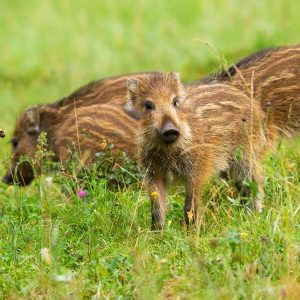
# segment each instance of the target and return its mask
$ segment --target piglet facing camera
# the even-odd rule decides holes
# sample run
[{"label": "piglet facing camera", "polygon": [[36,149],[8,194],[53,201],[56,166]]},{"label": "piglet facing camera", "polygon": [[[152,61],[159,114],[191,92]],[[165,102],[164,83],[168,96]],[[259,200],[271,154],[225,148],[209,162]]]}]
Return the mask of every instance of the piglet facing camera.
[{"label": "piglet facing camera", "polygon": [[[233,87],[223,84],[209,84],[197,83],[184,88],[177,73],[156,73],[128,82],[129,96],[129,103],[141,116],[139,132],[140,160],[141,168],[144,172],[152,207],[152,229],[159,230],[163,228],[167,206],[166,187],[171,178],[180,178],[186,183],[186,194],[184,208],[186,224],[194,223],[198,224],[199,207],[203,188],[213,175],[232,169],[236,170],[236,179],[242,181],[248,176],[258,183],[258,192],[253,197],[255,203],[259,204],[263,196],[262,185],[262,179],[259,160],[254,164],[252,159],[259,159],[263,145],[264,137],[260,129],[260,123],[265,118],[258,103],[251,103],[245,94]],[[237,157],[236,153],[241,145],[243,149],[243,157]],[[247,192],[251,197],[251,190]]]}]

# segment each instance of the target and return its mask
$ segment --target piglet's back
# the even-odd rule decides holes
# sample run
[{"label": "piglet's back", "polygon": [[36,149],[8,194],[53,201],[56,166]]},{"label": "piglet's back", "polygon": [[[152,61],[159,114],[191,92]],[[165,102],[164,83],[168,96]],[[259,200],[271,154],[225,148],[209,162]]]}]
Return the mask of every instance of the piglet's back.
[{"label": "piglet's back", "polygon": [[120,102],[118,101],[100,105],[95,104],[78,109],[74,109],[67,117],[64,121],[53,125],[50,130],[54,133],[52,140],[54,151],[60,159],[66,159],[70,153],[70,149],[75,148],[82,155],[90,158],[87,160],[92,161],[96,159],[95,154],[100,151],[105,150],[108,143],[114,146],[112,151],[122,151],[127,153],[130,157],[134,158],[137,151],[136,142],[136,133],[137,121],[127,114]]},{"label": "piglet's back", "polygon": [[212,155],[211,159],[216,161],[216,170],[226,169],[228,160],[240,145],[248,145],[253,142],[254,147],[260,149],[265,142],[264,136],[262,130],[265,120],[265,114],[261,109],[259,103],[248,97],[244,93],[233,87],[227,84],[200,85],[196,85],[191,89],[187,91],[187,98],[182,108],[186,115],[190,125],[192,138],[191,145],[196,153],[198,152],[199,157],[206,157],[210,154]]},{"label": "piglet's back", "polygon": [[252,90],[254,99],[260,102],[264,111],[268,116],[268,121],[269,135],[273,138],[277,135],[286,134],[288,136],[300,131],[300,125],[299,119],[300,113],[300,45],[293,45],[291,46],[283,46],[266,49],[249,56],[243,59],[228,70],[228,76],[225,71],[224,76],[230,81],[232,85],[244,92],[249,96]]}]

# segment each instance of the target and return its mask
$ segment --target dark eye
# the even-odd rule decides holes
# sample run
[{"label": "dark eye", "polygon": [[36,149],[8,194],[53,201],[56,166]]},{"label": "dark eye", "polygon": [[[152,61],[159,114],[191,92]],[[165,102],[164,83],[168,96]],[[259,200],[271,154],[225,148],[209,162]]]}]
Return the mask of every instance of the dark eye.
[{"label": "dark eye", "polygon": [[177,96],[173,98],[173,106],[175,107],[179,107],[179,96],[178,98]]},{"label": "dark eye", "polygon": [[17,148],[18,144],[18,140],[13,138],[11,141],[12,146],[14,149]]},{"label": "dark eye", "polygon": [[148,100],[147,99],[144,103],[144,107],[146,111],[154,110],[155,108],[155,104],[152,102]]}]

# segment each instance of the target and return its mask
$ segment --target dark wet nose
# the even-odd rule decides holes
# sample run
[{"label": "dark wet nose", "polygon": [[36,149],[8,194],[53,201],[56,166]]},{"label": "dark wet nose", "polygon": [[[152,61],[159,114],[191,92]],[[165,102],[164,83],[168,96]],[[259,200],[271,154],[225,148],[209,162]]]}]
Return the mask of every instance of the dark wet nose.
[{"label": "dark wet nose", "polygon": [[0,138],[4,138],[5,136],[5,132],[4,131],[0,129]]},{"label": "dark wet nose", "polygon": [[176,126],[171,122],[167,122],[164,126],[161,131],[162,138],[165,142],[170,143],[172,143],[176,141],[179,137],[180,133]]},{"label": "dark wet nose", "polygon": [[2,182],[6,184],[10,185],[14,184],[13,178],[11,174],[9,173],[8,173],[2,178]]}]

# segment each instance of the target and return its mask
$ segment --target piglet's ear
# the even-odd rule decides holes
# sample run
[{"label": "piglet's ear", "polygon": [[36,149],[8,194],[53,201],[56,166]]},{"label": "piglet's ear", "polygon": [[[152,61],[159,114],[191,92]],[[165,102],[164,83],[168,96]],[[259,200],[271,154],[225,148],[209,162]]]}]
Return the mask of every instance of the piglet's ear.
[{"label": "piglet's ear", "polygon": [[23,116],[23,121],[25,129],[28,134],[35,134],[39,133],[40,129],[40,114],[38,106],[34,106],[26,110]]},{"label": "piglet's ear", "polygon": [[183,103],[186,99],[186,95],[185,91],[184,86],[181,81],[180,78],[180,74],[177,72],[171,72],[170,75],[172,78],[172,79],[176,81],[176,87],[178,95],[179,102]]},{"label": "piglet's ear", "polygon": [[57,115],[58,113],[58,109],[51,107],[51,105],[41,105],[40,107],[39,105],[39,109],[40,121],[41,121],[45,119],[49,119],[53,120]]},{"label": "piglet's ear", "polygon": [[179,84],[181,80],[180,81],[180,76],[179,72],[171,72],[170,74],[173,79],[175,79]]},{"label": "piglet's ear", "polygon": [[137,92],[138,86],[139,84],[138,79],[134,78],[130,78],[129,80],[128,78],[127,84],[129,93],[131,94],[135,94]]},{"label": "piglet's ear", "polygon": [[136,109],[135,105],[136,103],[136,94],[138,90],[139,84],[139,83],[138,79],[134,78],[130,78],[127,82],[128,90],[128,99],[127,103],[123,106],[124,111],[130,116],[135,119],[138,120],[140,119],[140,115]]}]

